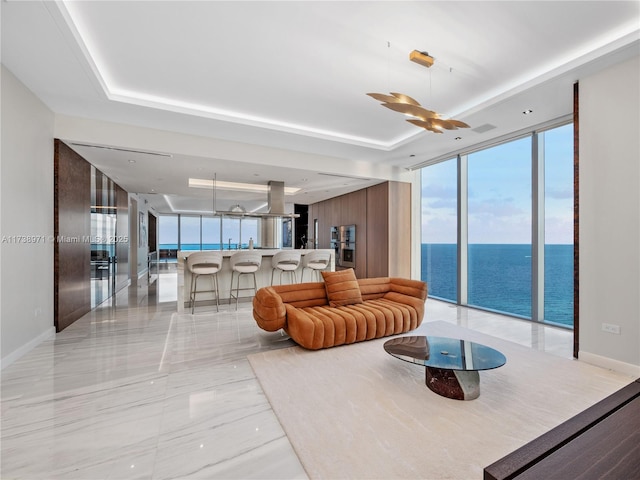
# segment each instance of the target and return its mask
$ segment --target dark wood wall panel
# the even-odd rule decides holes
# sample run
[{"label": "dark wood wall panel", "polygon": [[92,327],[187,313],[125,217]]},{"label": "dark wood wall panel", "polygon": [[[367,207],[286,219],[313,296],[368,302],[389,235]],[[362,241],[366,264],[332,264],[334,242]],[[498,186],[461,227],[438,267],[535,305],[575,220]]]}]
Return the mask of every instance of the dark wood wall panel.
[{"label": "dark wood wall panel", "polygon": [[81,157],[57,138],[54,145],[54,233],[56,240],[54,247],[54,310],[56,331],[60,331],[91,310],[91,248],[89,239],[91,234],[90,216],[91,196],[91,166]]},{"label": "dark wood wall panel", "polygon": [[355,270],[357,278],[369,278],[389,276],[411,278],[411,184],[402,182],[385,182],[374,186],[310,205],[310,225],[317,218],[319,227],[319,248],[330,248],[330,226],[356,224],[356,266]]},{"label": "dark wood wall panel", "polygon": [[389,252],[389,224],[388,220],[389,198],[389,183],[387,182],[367,188],[367,228],[366,235],[369,240],[366,252],[367,268],[367,277],[371,278],[388,276]]},{"label": "dark wood wall panel", "polygon": [[574,151],[574,305],[573,356],[578,359],[579,353],[579,335],[580,331],[579,312],[579,84],[575,82],[574,87],[573,105]]}]

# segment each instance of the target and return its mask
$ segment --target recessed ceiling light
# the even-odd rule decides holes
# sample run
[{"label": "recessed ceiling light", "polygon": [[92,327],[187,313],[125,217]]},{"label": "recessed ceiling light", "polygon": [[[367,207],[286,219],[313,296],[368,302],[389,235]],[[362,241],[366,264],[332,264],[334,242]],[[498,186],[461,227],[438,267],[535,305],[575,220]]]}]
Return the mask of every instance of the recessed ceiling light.
[{"label": "recessed ceiling light", "polygon": [[130,159],[127,161],[131,164],[137,163],[136,162],[136,161],[132,159]]},{"label": "recessed ceiling light", "polygon": [[526,115],[533,113],[533,110],[529,109],[525,110],[522,112],[525,116]]},{"label": "recessed ceiling light", "polygon": [[411,158],[415,157],[415,154],[410,154],[409,157]]},{"label": "recessed ceiling light", "polygon": [[455,137],[455,140],[460,140],[463,138],[461,137],[457,136],[459,137]]}]

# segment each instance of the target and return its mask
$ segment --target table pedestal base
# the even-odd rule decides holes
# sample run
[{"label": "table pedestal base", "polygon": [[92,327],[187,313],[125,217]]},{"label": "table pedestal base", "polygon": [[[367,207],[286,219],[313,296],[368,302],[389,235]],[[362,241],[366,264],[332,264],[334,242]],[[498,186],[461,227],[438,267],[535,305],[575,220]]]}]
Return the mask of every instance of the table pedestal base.
[{"label": "table pedestal base", "polygon": [[480,395],[479,375],[478,371],[460,371],[430,367],[426,367],[426,384],[429,389],[442,396],[453,399],[464,400],[471,400],[476,398]]}]

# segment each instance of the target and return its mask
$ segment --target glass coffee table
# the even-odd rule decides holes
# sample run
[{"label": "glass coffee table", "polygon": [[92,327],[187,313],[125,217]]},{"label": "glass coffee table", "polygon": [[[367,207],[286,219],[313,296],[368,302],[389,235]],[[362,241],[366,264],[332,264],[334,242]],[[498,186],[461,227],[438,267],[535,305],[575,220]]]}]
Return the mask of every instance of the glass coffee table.
[{"label": "glass coffee table", "polygon": [[479,371],[497,368],[506,363],[506,357],[500,352],[487,346],[470,341],[452,338],[432,336],[405,336],[392,339],[384,343],[384,350],[394,357],[407,362],[426,366],[426,384],[429,389],[442,396],[449,398],[463,400],[471,400],[476,398],[480,395],[479,376]]}]

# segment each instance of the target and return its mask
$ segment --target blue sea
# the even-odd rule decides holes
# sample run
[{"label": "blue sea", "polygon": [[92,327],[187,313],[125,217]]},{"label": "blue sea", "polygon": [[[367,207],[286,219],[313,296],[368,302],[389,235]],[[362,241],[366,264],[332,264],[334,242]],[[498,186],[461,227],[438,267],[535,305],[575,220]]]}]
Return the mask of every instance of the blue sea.
[{"label": "blue sea", "polygon": [[[511,244],[470,244],[468,251],[468,305],[517,315],[531,319],[531,245]],[[545,245],[545,294],[544,317],[545,321],[573,326],[573,245]],[[457,297],[457,246],[453,244],[422,244],[422,279],[428,283],[430,297],[438,298],[455,302]]]},{"label": "blue sea", "polygon": [[[227,244],[222,245],[218,243],[208,243],[202,244],[202,249],[200,243],[184,243],[180,245],[180,250],[189,251],[196,250],[225,250],[229,248]],[[178,249],[178,244],[174,243],[167,243],[165,244],[160,244],[159,247],[161,249]],[[243,243],[240,248],[248,248],[248,243]],[[236,243],[231,243],[232,248],[236,250]]]}]

